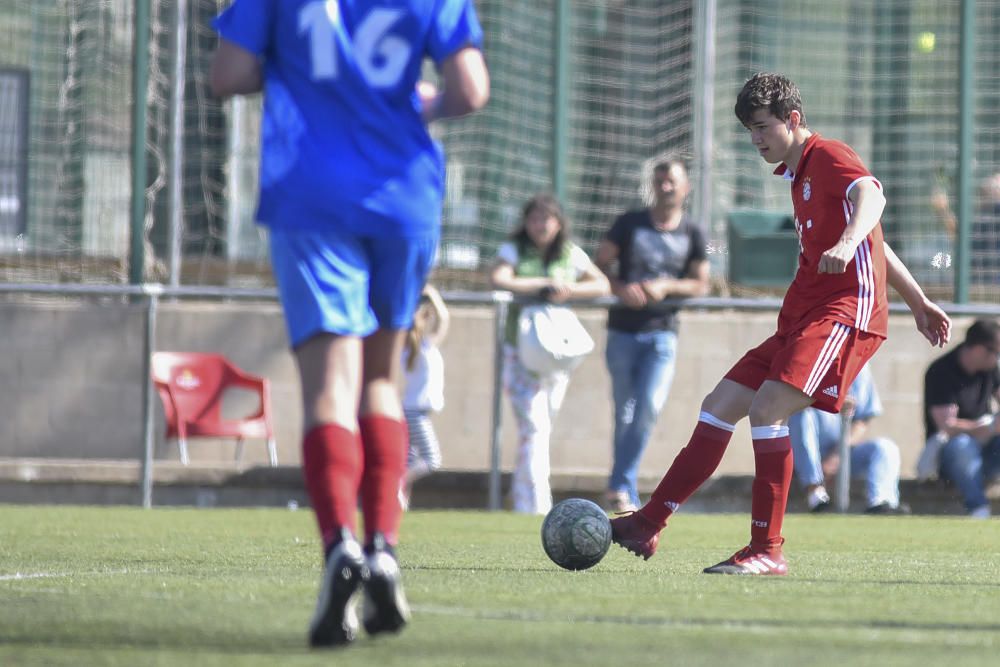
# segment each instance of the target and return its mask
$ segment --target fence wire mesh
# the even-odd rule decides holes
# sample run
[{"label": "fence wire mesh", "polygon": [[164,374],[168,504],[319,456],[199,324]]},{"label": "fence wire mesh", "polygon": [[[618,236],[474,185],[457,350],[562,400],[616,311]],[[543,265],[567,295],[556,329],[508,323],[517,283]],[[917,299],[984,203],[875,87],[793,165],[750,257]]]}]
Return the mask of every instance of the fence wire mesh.
[{"label": "fence wire mesh", "polygon": [[[720,288],[740,295],[768,292],[727,273],[729,212],[737,210],[789,211],[786,188],[757,157],[732,111],[736,93],[748,75],[760,70],[782,70],[801,86],[810,127],[853,145],[885,186],[889,203],[884,218],[887,237],[920,280],[937,296],[951,296],[955,280],[959,100],[958,88],[961,0],[745,1],[590,0],[522,2],[478,0],[493,83],[492,102],[482,114],[434,128],[449,154],[442,243],[436,279],[447,289],[479,288],[497,246],[516,224],[521,204],[536,191],[560,189],[579,240],[591,251],[618,212],[641,203],[640,167],[649,157],[669,151],[688,159],[695,179],[711,196],[692,196],[692,211],[707,229]],[[0,281],[125,283],[130,259],[130,145],[135,19],[133,0],[0,0],[0,37],[7,46],[0,61]],[[253,224],[260,100],[221,104],[209,96],[205,73],[216,40],[208,22],[229,0],[150,0],[150,40],[146,140],[148,160],[145,278],[159,281],[176,272],[181,285],[269,286],[265,234]],[[995,304],[1000,298],[1000,39],[1000,0],[976,2],[972,247],[969,259],[972,301]],[[173,173],[180,176],[180,264],[171,262]],[[176,50],[178,28],[186,31],[180,70]],[[175,105],[179,70],[184,73],[183,99]],[[177,169],[170,168],[177,147],[183,156]],[[182,137],[172,132],[179,112]]]}]

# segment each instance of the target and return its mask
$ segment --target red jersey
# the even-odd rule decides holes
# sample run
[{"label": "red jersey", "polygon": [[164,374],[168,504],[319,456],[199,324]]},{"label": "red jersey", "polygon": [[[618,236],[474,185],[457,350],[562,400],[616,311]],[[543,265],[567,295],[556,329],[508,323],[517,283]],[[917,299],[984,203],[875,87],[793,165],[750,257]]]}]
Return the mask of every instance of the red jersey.
[{"label": "red jersey", "polygon": [[881,184],[874,178],[854,151],[842,142],[825,139],[814,133],[807,140],[795,174],[783,163],[773,172],[790,180],[796,228],[800,243],[800,252],[797,272],[784,298],[778,321],[778,333],[789,334],[801,329],[808,324],[823,319],[831,319],[860,330],[883,337],[887,337],[888,307],[886,288],[886,265],[883,236],[880,221],[859,245],[844,274],[818,273],[817,268],[822,254],[838,242],[851,216],[854,207],[847,194],[862,180],[873,180],[881,189]]}]

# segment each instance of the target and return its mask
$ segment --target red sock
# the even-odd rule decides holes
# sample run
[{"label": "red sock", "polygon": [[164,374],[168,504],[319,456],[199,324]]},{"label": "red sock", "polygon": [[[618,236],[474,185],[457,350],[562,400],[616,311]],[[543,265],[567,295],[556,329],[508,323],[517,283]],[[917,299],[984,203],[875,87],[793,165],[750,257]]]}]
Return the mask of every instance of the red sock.
[{"label": "red sock", "polygon": [[725,452],[732,435],[731,431],[699,421],[688,443],[679,453],[646,504],[638,511],[641,515],[658,526],[664,526],[669,516],[707,480],[717,468]]},{"label": "red sock", "polygon": [[389,545],[396,545],[398,538],[398,531],[402,514],[402,508],[399,498],[400,484],[405,473],[408,445],[408,435],[405,421],[393,419],[377,414],[369,414],[359,420],[365,459],[365,468],[361,483],[362,503],[365,527],[365,545],[371,544],[375,532],[381,532]]},{"label": "red sock", "polygon": [[353,534],[356,529],[357,500],[363,465],[363,455],[359,435],[337,425],[324,424],[313,427],[304,438],[302,466],[307,490],[315,514],[323,544],[326,549],[339,538],[339,529],[346,526]]},{"label": "red sock", "polygon": [[751,532],[751,544],[760,547],[780,547],[782,542],[781,531],[793,469],[793,458],[790,438],[787,433],[779,437],[763,439],[755,439],[753,443],[755,459],[755,476],[752,487]]}]

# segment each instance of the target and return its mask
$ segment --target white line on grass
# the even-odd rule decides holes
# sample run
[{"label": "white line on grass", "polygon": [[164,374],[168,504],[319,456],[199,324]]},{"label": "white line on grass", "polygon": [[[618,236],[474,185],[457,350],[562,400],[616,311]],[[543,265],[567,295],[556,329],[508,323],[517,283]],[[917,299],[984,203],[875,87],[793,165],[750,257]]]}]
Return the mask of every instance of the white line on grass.
[{"label": "white line on grass", "polygon": [[124,569],[120,570],[113,570],[75,573],[71,572],[51,572],[23,573],[17,572],[12,574],[0,575],[0,581],[14,581],[34,579],[53,578],[59,578],[75,576],[98,576],[128,574],[129,570]]},{"label": "white line on grass", "polygon": [[11,581],[31,579],[50,578],[70,576],[69,573],[30,573],[26,574],[17,572],[13,574],[5,575],[0,575],[0,581]]}]

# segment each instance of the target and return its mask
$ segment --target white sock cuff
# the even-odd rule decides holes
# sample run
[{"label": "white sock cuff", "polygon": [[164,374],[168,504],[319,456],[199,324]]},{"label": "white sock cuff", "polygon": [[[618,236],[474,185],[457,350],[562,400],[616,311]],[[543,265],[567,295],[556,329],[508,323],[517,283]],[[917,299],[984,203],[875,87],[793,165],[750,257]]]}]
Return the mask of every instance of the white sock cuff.
[{"label": "white sock cuff", "polygon": [[766,426],[759,426],[751,427],[751,435],[753,440],[759,440],[780,438],[789,436],[789,430],[787,425],[770,425]]},{"label": "white sock cuff", "polygon": [[709,413],[701,410],[699,417],[699,421],[732,433],[735,429],[735,425],[727,423],[721,420]]}]

